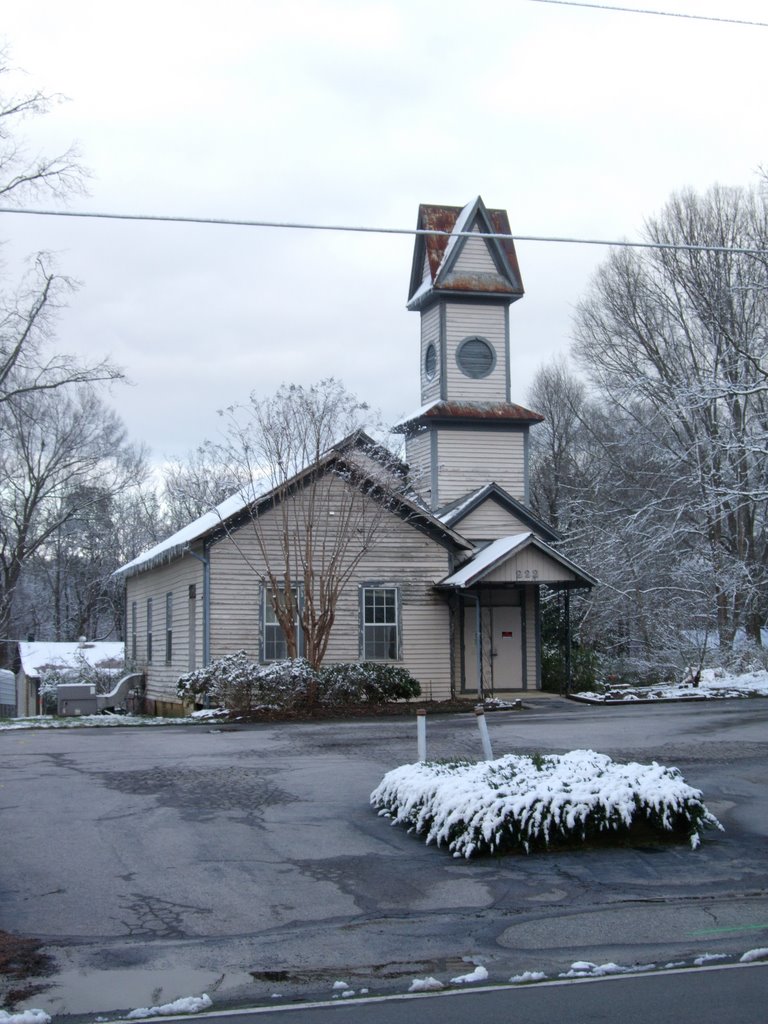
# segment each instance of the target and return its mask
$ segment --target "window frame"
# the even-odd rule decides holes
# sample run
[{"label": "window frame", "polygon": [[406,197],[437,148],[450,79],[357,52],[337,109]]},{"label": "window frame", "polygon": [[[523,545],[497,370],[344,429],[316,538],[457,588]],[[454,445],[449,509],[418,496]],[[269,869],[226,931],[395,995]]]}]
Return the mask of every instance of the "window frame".
[{"label": "window frame", "polygon": [[135,664],[137,658],[138,644],[137,626],[138,612],[138,602],[134,599],[131,603],[131,661]]},{"label": "window frame", "polygon": [[[271,598],[272,588],[269,584],[264,583],[261,587],[259,645],[259,661],[263,664],[272,664],[288,658],[286,641],[282,630],[275,614]],[[301,621],[301,611],[303,600],[303,588],[300,584],[292,588],[296,596],[297,605],[296,622],[297,646],[297,657],[304,657],[304,636]],[[272,645],[280,643],[286,646],[286,654],[281,657],[267,657],[267,629],[280,635],[268,642]],[[274,621],[268,621],[268,613],[274,617]]]},{"label": "window frame", "polygon": [[[359,655],[361,660],[386,664],[391,664],[403,661],[402,644],[402,607],[401,588],[399,583],[374,581],[367,581],[360,584],[359,591]],[[377,590],[390,591],[394,594],[394,622],[385,622],[367,621],[366,614],[367,610],[366,593]],[[368,630],[381,627],[386,626],[395,629],[395,637],[394,644],[395,654],[391,657],[376,657],[369,654],[369,645],[380,644],[381,640],[368,639]],[[390,647],[393,642],[389,641]]]},{"label": "window frame", "polygon": [[147,663],[151,663],[153,654],[153,597],[148,597],[146,601],[146,659]]},{"label": "window frame", "polygon": [[173,648],[173,592],[166,592],[165,599],[165,664],[168,665],[172,664]]}]

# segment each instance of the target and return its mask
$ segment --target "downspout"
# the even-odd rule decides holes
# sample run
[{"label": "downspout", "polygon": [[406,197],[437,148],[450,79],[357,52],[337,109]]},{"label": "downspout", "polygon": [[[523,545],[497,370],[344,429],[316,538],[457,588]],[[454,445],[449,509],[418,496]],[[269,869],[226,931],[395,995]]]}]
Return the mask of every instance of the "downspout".
[{"label": "downspout", "polygon": [[204,544],[204,555],[200,555],[189,547],[184,549],[184,553],[190,555],[202,563],[203,567],[203,667],[210,665],[210,560],[208,556],[208,545]]}]

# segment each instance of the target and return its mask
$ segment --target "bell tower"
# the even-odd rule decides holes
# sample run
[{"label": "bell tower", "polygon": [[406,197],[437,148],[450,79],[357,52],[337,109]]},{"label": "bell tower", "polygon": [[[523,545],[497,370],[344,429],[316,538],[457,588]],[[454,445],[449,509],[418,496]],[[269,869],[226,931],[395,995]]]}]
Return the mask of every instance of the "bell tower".
[{"label": "bell tower", "polygon": [[421,409],[398,426],[406,436],[406,456],[417,492],[436,511],[493,481],[519,501],[527,501],[528,429],[543,417],[510,402],[509,308],[524,292],[507,213],[503,210],[487,209],[479,196],[464,207],[420,205],[407,308],[419,312],[421,320],[420,369]]}]

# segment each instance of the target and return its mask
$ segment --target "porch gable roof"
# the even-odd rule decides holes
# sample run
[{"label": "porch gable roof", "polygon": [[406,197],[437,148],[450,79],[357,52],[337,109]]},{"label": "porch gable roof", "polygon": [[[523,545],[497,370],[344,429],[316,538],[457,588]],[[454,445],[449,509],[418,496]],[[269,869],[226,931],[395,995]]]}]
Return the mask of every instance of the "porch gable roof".
[{"label": "porch gable roof", "polygon": [[[589,588],[598,583],[597,579],[539,538],[531,531],[501,538],[492,542],[458,570],[436,585],[441,588],[454,590],[467,589],[482,582],[507,562],[515,558],[528,548],[534,548],[561,568],[565,574],[561,581],[541,580],[540,583],[553,582],[560,582],[568,584],[572,587]],[[527,579],[522,582],[537,582]]]}]

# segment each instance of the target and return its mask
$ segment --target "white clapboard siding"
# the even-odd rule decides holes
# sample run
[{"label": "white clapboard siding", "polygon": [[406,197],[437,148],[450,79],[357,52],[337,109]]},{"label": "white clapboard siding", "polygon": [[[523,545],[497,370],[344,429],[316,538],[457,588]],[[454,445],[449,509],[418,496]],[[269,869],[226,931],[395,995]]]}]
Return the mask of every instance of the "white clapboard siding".
[{"label": "white clapboard siding", "polygon": [[528,547],[518,555],[509,559],[484,577],[488,582],[501,583],[554,583],[575,581],[575,574],[544,553],[532,547]]},{"label": "white clapboard siding", "polygon": [[[195,609],[196,617],[195,637],[196,641],[196,663],[202,665],[203,612],[203,565],[196,559],[188,555],[168,564],[129,578],[126,585],[127,616],[126,659],[131,660],[131,609],[133,600],[137,602],[137,646],[136,669],[145,672],[146,684],[146,697],[154,701],[177,703],[176,686],[177,679],[189,670],[189,585],[196,585]],[[173,594],[172,613],[172,661],[166,664],[166,596],[169,592]],[[147,598],[152,598],[153,654],[151,663],[147,661]]]},{"label": "white clapboard siding", "polygon": [[525,446],[523,431],[483,430],[479,428],[474,430],[446,429],[438,430],[438,495],[435,501],[442,506],[493,480],[513,497],[522,502],[525,498]]},{"label": "white clapboard siding", "polygon": [[477,276],[481,275],[489,277],[495,280],[499,278],[498,271],[487,241],[478,235],[478,238],[468,238],[464,240],[461,250],[450,272],[441,282],[447,284],[455,277]]},{"label": "white clapboard siding", "polygon": [[[421,381],[421,401],[423,405],[440,398],[440,382],[442,371],[440,351],[440,305],[434,304],[421,314],[421,365],[420,369]],[[434,345],[436,358],[436,371],[434,376],[431,380],[427,377],[425,369],[426,352],[429,344]]]},{"label": "white clapboard siding", "polygon": [[462,536],[473,542],[500,539],[498,538],[528,531],[529,527],[493,499],[488,498],[474,510],[459,520],[454,521],[451,525],[460,532]]},{"label": "white clapboard siding", "polygon": [[[506,332],[505,309],[503,305],[445,302],[446,330],[446,366],[447,396],[449,400],[482,401],[504,402],[507,397]],[[457,348],[465,338],[479,336],[490,342],[496,352],[496,364],[492,372],[486,377],[477,379],[466,376],[459,368],[456,359]]]},{"label": "white clapboard siding", "polygon": [[[448,607],[431,586],[449,572],[448,553],[440,545],[390,511],[378,512],[378,505],[373,514],[380,517],[373,545],[364,555],[340,596],[325,662],[356,661],[360,656],[359,588],[362,583],[385,583],[397,586],[401,597],[402,662],[431,694],[440,699],[450,695],[450,671]],[[253,523],[246,522],[233,536],[222,539],[211,548],[211,653],[214,658],[242,648],[255,660],[259,653],[261,575],[266,567]],[[275,566],[280,560],[280,538],[283,527],[282,510],[274,510],[261,517],[258,527]],[[344,481],[334,480],[324,507],[341,511],[350,491]],[[328,538],[332,537],[340,515],[328,518]],[[368,501],[356,492],[355,501]],[[316,570],[323,568],[318,560]]]},{"label": "white clapboard siding", "polygon": [[431,433],[426,430],[410,436],[406,439],[406,459],[409,469],[411,484],[427,505],[431,505]]}]

